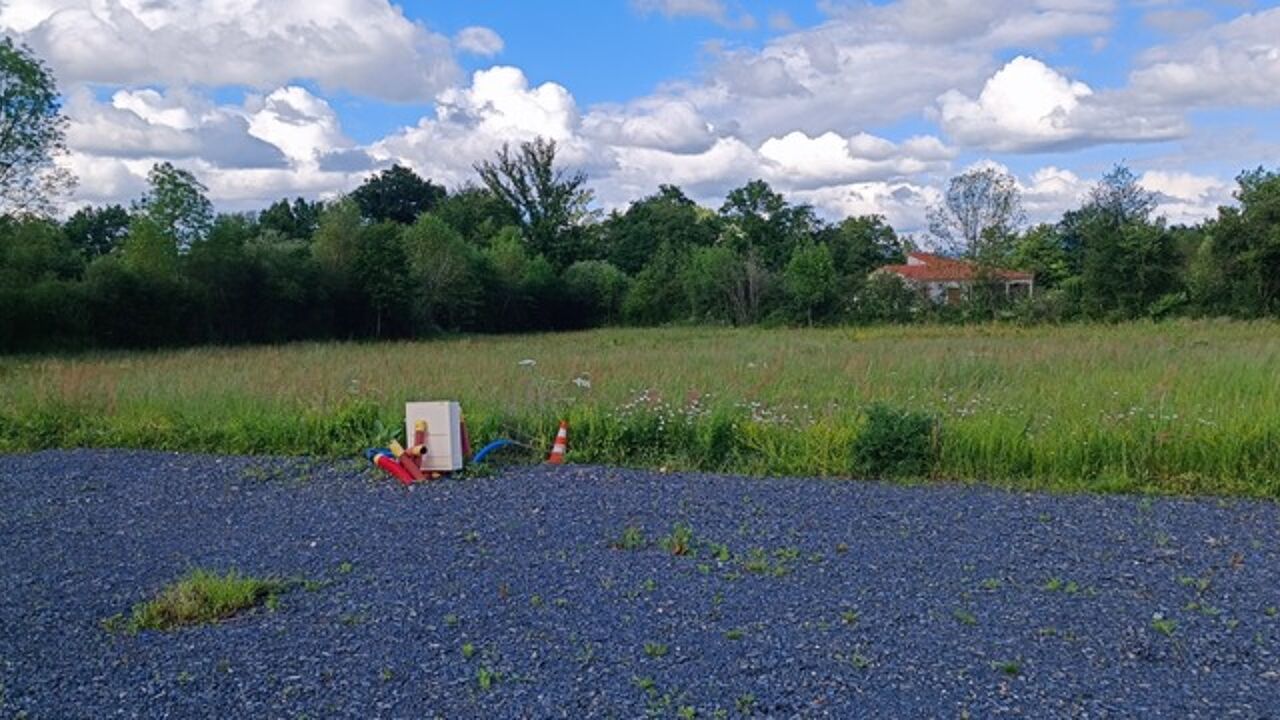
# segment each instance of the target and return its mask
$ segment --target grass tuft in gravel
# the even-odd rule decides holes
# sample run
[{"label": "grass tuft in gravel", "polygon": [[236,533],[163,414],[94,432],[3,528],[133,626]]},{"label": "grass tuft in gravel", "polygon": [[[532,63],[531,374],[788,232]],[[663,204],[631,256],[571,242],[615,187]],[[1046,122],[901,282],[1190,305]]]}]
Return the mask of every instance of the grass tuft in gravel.
[{"label": "grass tuft in gravel", "polygon": [[131,633],[147,630],[167,631],[183,627],[212,623],[228,618],[264,602],[269,602],[288,586],[283,580],[249,577],[232,568],[224,574],[198,568],[192,570],[171,585],[165,587],[152,599],[135,605],[128,620],[118,616],[103,623],[109,629],[124,629]]}]

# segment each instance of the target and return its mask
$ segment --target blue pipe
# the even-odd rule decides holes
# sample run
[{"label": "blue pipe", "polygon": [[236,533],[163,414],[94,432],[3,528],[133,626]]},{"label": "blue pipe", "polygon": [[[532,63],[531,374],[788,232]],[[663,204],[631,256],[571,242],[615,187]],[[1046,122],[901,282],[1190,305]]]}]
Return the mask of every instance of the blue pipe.
[{"label": "blue pipe", "polygon": [[493,451],[505,446],[518,444],[511,440],[507,439],[499,439],[490,443],[474,454],[471,462],[476,463],[483,462],[484,458]]}]

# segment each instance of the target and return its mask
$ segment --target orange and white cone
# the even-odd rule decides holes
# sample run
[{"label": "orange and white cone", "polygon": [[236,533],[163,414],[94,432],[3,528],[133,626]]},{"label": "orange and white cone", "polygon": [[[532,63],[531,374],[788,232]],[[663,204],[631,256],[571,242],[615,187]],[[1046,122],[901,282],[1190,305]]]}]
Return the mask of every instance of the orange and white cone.
[{"label": "orange and white cone", "polygon": [[568,425],[567,421],[562,420],[551,451],[547,461],[548,464],[561,465],[564,461],[564,457],[567,450],[568,430]]}]

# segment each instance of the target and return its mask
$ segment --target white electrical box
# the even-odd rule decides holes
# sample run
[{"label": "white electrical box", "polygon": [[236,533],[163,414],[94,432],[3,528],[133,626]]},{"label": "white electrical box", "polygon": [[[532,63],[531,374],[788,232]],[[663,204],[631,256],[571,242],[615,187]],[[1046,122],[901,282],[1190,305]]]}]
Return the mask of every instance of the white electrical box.
[{"label": "white electrical box", "polygon": [[408,402],[405,408],[406,430],[406,446],[411,446],[414,440],[415,424],[419,421],[427,422],[427,450],[422,463],[422,469],[427,471],[448,472],[460,470],[463,464],[460,403],[451,401],[435,401],[431,402]]}]

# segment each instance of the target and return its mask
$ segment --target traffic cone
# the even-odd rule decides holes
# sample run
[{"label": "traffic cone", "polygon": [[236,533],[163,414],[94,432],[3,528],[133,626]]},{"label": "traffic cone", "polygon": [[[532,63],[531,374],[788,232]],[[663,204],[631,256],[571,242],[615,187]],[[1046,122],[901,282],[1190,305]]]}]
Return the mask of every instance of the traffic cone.
[{"label": "traffic cone", "polygon": [[562,420],[547,462],[548,464],[559,465],[563,464],[565,454],[567,450],[568,430],[568,425],[567,421]]}]

